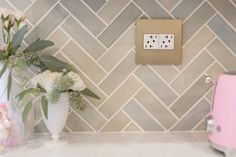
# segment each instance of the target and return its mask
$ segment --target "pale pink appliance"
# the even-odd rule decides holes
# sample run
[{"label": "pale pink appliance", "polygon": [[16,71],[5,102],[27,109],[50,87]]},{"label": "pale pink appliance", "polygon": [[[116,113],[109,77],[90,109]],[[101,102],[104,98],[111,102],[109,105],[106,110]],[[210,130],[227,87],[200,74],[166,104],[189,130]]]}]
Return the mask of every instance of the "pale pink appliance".
[{"label": "pale pink appliance", "polygon": [[207,129],[209,141],[210,141],[213,147],[219,150],[224,152],[226,156],[230,156],[235,153],[236,147],[236,73],[232,73],[228,72],[230,73],[225,73],[220,76],[218,80],[215,84],[215,88],[213,97],[213,101],[211,109],[211,111],[208,116],[206,120]]}]

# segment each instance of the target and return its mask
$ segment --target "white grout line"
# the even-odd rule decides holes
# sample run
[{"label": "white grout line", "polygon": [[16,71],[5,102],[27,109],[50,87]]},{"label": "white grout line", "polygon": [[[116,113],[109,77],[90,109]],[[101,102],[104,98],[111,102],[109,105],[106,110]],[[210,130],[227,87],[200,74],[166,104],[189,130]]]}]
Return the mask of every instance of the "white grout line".
[{"label": "white grout line", "polygon": [[86,73],[82,70],[81,69],[81,68],[77,66],[74,62],[69,59],[71,58],[69,58],[65,55],[63,50],[60,52],[62,52],[61,55],[69,61],[71,65],[72,64],[75,68],[77,68],[79,72],[83,74],[94,86],[98,88],[99,90],[101,92],[107,97],[109,96],[102,90],[100,90],[100,87],[99,89],[97,85],[95,84],[97,83],[94,83],[93,79],[92,81],[90,77],[88,77]]},{"label": "white grout line", "polygon": [[177,8],[178,5],[179,7],[180,3],[182,3],[183,0],[179,0],[169,11],[170,14],[173,14],[171,12],[176,8]]},{"label": "white grout line", "polygon": [[[170,130],[173,129],[180,121],[181,123],[181,121],[184,117],[188,115],[188,113],[190,113],[195,106],[203,99],[204,99],[205,95],[209,93],[207,92],[212,88],[210,88],[200,97],[202,98],[200,98],[187,110],[175,124],[170,128],[169,129],[168,131],[172,131]],[[208,67],[208,68],[206,68],[202,74],[201,73],[200,77],[197,78],[195,82],[194,80],[194,83],[198,81],[202,76],[203,75],[207,72],[206,71],[210,70],[208,69],[211,68],[212,65],[216,63],[214,62],[209,66]],[[192,87],[192,86],[193,85],[189,86]]]},{"label": "white grout line", "polygon": [[207,0],[203,0],[190,14],[183,20],[183,24],[184,23],[189,19],[190,19],[192,15],[196,13],[201,6],[203,6],[203,5],[206,1]]},{"label": "white grout line", "polygon": [[161,75],[157,72],[149,65],[146,66],[158,77],[172,90],[178,97],[179,95],[179,93],[171,86],[170,85],[165,79],[163,79]]},{"label": "white grout line", "polygon": [[170,16],[171,17],[174,19],[177,19],[163,6],[158,0],[154,0],[162,9],[166,11],[166,14],[167,12]]},{"label": "white grout line", "polygon": [[96,132],[96,129],[83,118],[76,110],[71,107],[70,106],[70,110],[78,117],[86,124],[94,131]]},{"label": "white grout line", "polygon": [[[211,66],[215,64],[215,60],[204,70],[205,71],[201,73],[188,87],[180,94],[179,98],[180,98],[187,92],[188,92],[189,89],[192,88],[192,87],[202,76]],[[176,99],[169,107],[170,108],[180,99]],[[202,51],[200,54],[201,54],[204,52]]]},{"label": "white grout line", "polygon": [[196,36],[197,36],[198,33],[205,27],[207,27],[207,23],[213,19],[213,18],[218,14],[216,13],[212,15],[213,16],[209,18],[199,29],[195,32],[194,33],[183,45],[182,47],[184,47],[190,42],[191,42],[192,39]]},{"label": "white grout line", "polygon": [[236,33],[236,28],[223,16],[224,15],[220,13],[222,12],[217,11],[219,10],[215,8],[214,5],[213,5],[207,0],[208,4],[213,8],[224,21],[225,22],[231,27],[231,29],[235,31]]},{"label": "white grout line", "polygon": [[26,36],[32,32],[41,22],[45,19],[56,6],[57,4],[58,6],[58,2],[56,2],[56,3],[52,5],[50,9],[37,21],[34,26],[33,25],[30,31],[26,33]]},{"label": "white grout line", "polygon": [[234,6],[235,8],[236,6],[236,2],[232,1],[234,0],[229,0]]},{"label": "white grout line", "polygon": [[108,53],[113,47],[115,45],[122,39],[120,38],[123,38],[126,34],[127,33],[131,30],[129,29],[134,29],[134,25],[133,24],[131,25],[117,38],[115,42],[114,41],[110,47],[109,45],[109,47],[106,51],[106,52],[101,55],[97,60],[98,63],[107,53],[108,55]]},{"label": "white grout line", "polygon": [[109,71],[110,72],[107,72],[105,77],[102,79],[100,81],[97,85],[98,86],[100,86],[104,81],[107,77],[109,77],[112,72],[124,61],[129,54],[134,53],[132,51],[133,49],[132,48],[123,56],[122,57]]},{"label": "white grout line", "polygon": [[214,37],[209,41],[208,42],[199,52],[198,50],[198,52],[184,67],[180,72],[180,73],[175,76],[169,83],[170,84],[172,84],[182,73],[183,72],[189,67],[190,67],[193,62],[194,62],[196,58],[198,58],[203,51],[217,38],[215,37]]},{"label": "white grout line", "polygon": [[85,0],[81,0],[82,3],[91,11],[94,15],[95,16],[106,26],[107,26],[107,23],[99,16],[98,15],[88,4],[83,1]]},{"label": "white grout line", "polygon": [[147,18],[151,19],[151,18],[140,6],[136,4],[137,3],[132,0],[130,1],[144,14]]},{"label": "white grout line", "polygon": [[148,87],[147,86],[146,84],[141,81],[143,80],[141,80],[134,74],[133,76],[140,82],[141,82],[143,87],[151,93],[153,97],[157,99],[157,101],[159,101],[164,108],[172,114],[172,116],[176,118],[177,121],[179,118],[180,117],[178,117],[174,114],[172,110],[170,110],[160,98]]},{"label": "white grout line", "polygon": [[139,66],[137,66],[123,81],[114,89],[104,101],[104,102],[99,105],[98,108],[99,109],[105,104],[108,99],[109,101],[109,99],[113,94],[119,90],[121,86],[123,86],[124,83],[130,78],[134,71],[137,71],[135,70],[139,68]]},{"label": "white grout line", "polygon": [[112,23],[123,13],[123,11],[132,3],[130,2],[128,3],[119,11],[115,17],[113,17],[113,19],[108,23],[107,27],[106,27],[95,37],[99,38],[107,29],[108,28],[109,28]]},{"label": "white grout line", "polygon": [[[106,74],[107,74],[107,71],[91,56],[92,55],[88,53],[83,47],[78,44],[80,43],[77,43],[75,39],[71,37],[71,41],[73,41],[73,43],[79,47],[87,56],[89,58]],[[69,35],[65,30],[61,28],[65,34],[66,33],[68,35]]]},{"label": "white grout line", "polygon": [[26,12],[35,4],[37,0],[33,0],[35,1],[31,1],[31,4],[27,6],[24,10],[24,12]]},{"label": "white grout line", "polygon": [[225,47],[229,52],[231,52],[232,55],[236,57],[236,55],[233,51],[233,50],[228,47],[228,45],[226,45],[226,43],[213,31],[207,24],[207,27],[216,37]]},{"label": "white grout line", "polygon": [[127,113],[122,109],[121,108],[121,112],[127,116],[130,120],[140,131],[137,131],[142,133],[147,132],[135,121],[134,121],[132,117],[129,117],[131,116]]},{"label": "white grout line", "polygon": [[218,60],[214,55],[212,55],[208,49],[205,49],[205,50],[216,62],[217,63],[225,70],[223,71],[227,71],[227,68],[220,62]]},{"label": "white grout line", "polygon": [[[121,130],[121,132],[125,132],[125,131],[132,123],[130,120],[126,125],[127,126],[123,126],[125,127]],[[123,113],[123,112],[122,111],[122,113]]]},{"label": "white grout line", "polygon": [[110,116],[106,123],[98,130],[98,132],[102,132],[100,131],[105,128],[108,123],[121,111],[122,108],[123,110],[124,106],[125,106],[133,99],[133,95],[136,95],[142,88],[142,86],[140,86],[139,89],[136,90],[135,93],[133,93],[131,97],[130,96],[128,100],[127,98],[127,101],[121,105],[119,109],[117,109],[117,111],[113,114],[111,115],[113,116]]},{"label": "white grout line", "polygon": [[[61,53],[64,48],[71,42],[71,39],[69,37],[68,40],[62,45],[61,46],[56,52],[54,52],[53,56],[56,56]],[[60,29],[60,28],[59,27],[59,29]]]},{"label": "white grout line", "polygon": [[97,38],[94,34],[89,31],[91,30],[88,30],[86,26],[77,19],[65,6],[59,2],[60,6],[62,6],[70,15],[73,19],[74,20],[81,26],[84,30],[96,40],[106,51],[107,47],[99,40]]},{"label": "white grout line", "polygon": [[144,106],[143,108],[143,105],[137,100],[136,99],[134,96],[133,99],[139,106],[140,107],[146,112],[144,113],[147,113],[151,118],[152,119],[164,130],[168,130],[160,123],[162,122],[158,122],[160,121],[154,117]]},{"label": "white grout line", "polygon": [[99,17],[99,13],[108,5],[109,5],[109,2],[107,1],[102,5],[103,6],[99,8],[96,12],[96,13]]}]

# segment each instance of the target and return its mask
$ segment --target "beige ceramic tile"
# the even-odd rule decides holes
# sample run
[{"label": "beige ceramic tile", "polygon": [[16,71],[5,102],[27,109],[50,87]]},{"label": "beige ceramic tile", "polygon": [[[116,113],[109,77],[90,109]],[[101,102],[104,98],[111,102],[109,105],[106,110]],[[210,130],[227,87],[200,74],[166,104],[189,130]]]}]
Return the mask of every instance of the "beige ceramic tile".
[{"label": "beige ceramic tile", "polygon": [[116,42],[106,53],[99,61],[99,63],[102,67],[108,71],[110,71],[115,65],[124,55],[128,53],[128,52],[135,44],[135,28],[133,27],[131,27],[120,39],[116,41]]},{"label": "beige ceramic tile", "polygon": [[179,73],[173,66],[169,65],[152,65],[153,69],[158,73],[159,73],[164,80],[168,82],[169,82]]},{"label": "beige ceramic tile", "polygon": [[129,122],[130,121],[128,117],[123,113],[121,111],[111,119],[112,120],[108,122],[110,123],[106,124],[106,125],[102,130],[102,132],[118,132],[122,130]]},{"label": "beige ceramic tile", "polygon": [[[104,76],[105,78],[106,73],[98,66],[96,62],[95,62],[85,54],[85,52],[74,43],[72,42],[70,42],[63,50],[64,54],[76,64],[82,70],[96,83],[97,83],[102,80]],[[79,56],[81,57],[76,57]]]},{"label": "beige ceramic tile", "polygon": [[131,123],[124,131],[129,132],[139,132],[140,130],[135,124]]},{"label": "beige ceramic tile", "polygon": [[107,76],[99,86],[105,93],[109,95],[116,87],[120,85],[120,83],[136,68],[135,59],[134,61],[135,56],[134,52],[131,52],[114,70],[110,73],[108,77]]},{"label": "beige ceramic tile", "polygon": [[217,63],[214,64],[210,67],[206,73],[215,81],[217,81],[219,76],[223,73],[224,73],[224,69]]},{"label": "beige ceramic tile", "polygon": [[203,75],[193,86],[189,89],[175,102],[171,108],[171,109],[177,116],[182,117],[186,111],[188,111],[203,95],[209,90],[212,85],[213,84],[206,84],[205,81],[206,76]]},{"label": "beige ceramic tile", "polygon": [[156,99],[147,89],[143,88],[135,97],[142,105],[143,107],[147,109],[150,114],[154,117],[167,129],[168,129],[176,122],[176,118],[165,108],[163,104]]},{"label": "beige ceramic tile", "polygon": [[189,87],[194,80],[196,80],[196,79],[207,67],[211,65],[214,60],[212,58],[206,51],[203,51],[192,63],[192,64],[183,71],[171,84],[171,85],[177,92],[181,94],[185,89]]},{"label": "beige ceramic tile", "polygon": [[130,77],[129,77],[119,89],[114,93],[109,98],[102,106],[99,110],[108,118],[112,116],[117,110],[119,110],[122,105],[136,92],[136,90],[140,88],[141,86],[140,82],[132,76]]},{"label": "beige ceramic tile", "polygon": [[182,64],[175,66],[180,70],[182,70],[193,58],[194,57],[211,41],[214,37],[214,35],[207,27],[203,27],[186,45],[184,45],[183,49]]}]

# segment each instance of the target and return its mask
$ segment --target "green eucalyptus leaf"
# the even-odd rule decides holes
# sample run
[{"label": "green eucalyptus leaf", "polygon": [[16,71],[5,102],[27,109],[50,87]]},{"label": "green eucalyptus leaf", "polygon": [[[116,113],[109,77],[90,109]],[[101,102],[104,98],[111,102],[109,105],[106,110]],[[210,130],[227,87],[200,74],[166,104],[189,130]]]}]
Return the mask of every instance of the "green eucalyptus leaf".
[{"label": "green eucalyptus leaf", "polygon": [[46,119],[48,119],[48,101],[46,97],[47,96],[42,96],[41,101],[41,108],[42,106],[43,113]]},{"label": "green eucalyptus leaf", "polygon": [[69,71],[73,71],[74,70],[73,66],[62,61],[61,61],[58,59],[52,56],[47,55],[38,56],[40,57],[40,59],[47,68],[48,69],[53,72],[62,72],[63,69],[66,69],[69,73]]},{"label": "green eucalyptus leaf", "polygon": [[12,75],[10,71],[8,78],[7,89],[7,93],[8,101],[10,97],[10,93],[12,84]]},{"label": "green eucalyptus leaf", "polygon": [[37,82],[37,87],[42,91],[40,92],[46,93],[47,91],[38,83]]},{"label": "green eucalyptus leaf", "polygon": [[2,69],[1,68],[0,75],[0,79],[2,76],[5,72],[8,66],[8,62],[5,62]]},{"label": "green eucalyptus leaf", "polygon": [[39,40],[38,42],[38,40],[34,42],[27,47],[23,52],[36,52],[52,46],[55,44],[51,41],[47,40]]},{"label": "green eucalyptus leaf", "polygon": [[27,31],[27,25],[24,26],[15,33],[12,39],[12,48],[16,50],[17,49],[18,49]]},{"label": "green eucalyptus leaf", "polygon": [[32,102],[30,102],[32,101],[28,102],[24,108],[22,115],[23,121],[25,121],[32,107]]},{"label": "green eucalyptus leaf", "polygon": [[25,90],[16,95],[16,99],[17,97],[19,102],[20,101],[28,94],[32,92],[33,89],[34,91],[34,88],[30,88],[30,89]]},{"label": "green eucalyptus leaf", "polygon": [[90,89],[86,88],[82,91],[81,90],[82,94],[83,94],[87,96],[92,97],[98,99],[100,99],[99,95],[98,97],[94,92],[93,93]]}]

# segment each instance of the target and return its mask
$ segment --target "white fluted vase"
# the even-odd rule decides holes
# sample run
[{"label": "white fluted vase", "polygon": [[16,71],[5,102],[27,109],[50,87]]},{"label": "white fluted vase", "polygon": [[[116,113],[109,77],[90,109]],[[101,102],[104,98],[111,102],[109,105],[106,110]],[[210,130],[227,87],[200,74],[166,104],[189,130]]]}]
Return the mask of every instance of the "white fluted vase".
[{"label": "white fluted vase", "polygon": [[[67,117],[68,117],[69,107],[69,94],[67,93],[61,93],[60,96],[59,101],[58,99],[57,103],[48,103],[48,119],[44,118],[46,117],[44,115],[43,118],[45,124],[47,128],[51,134],[51,136],[53,140],[58,140],[63,129],[66,123]],[[43,115],[42,107],[41,110],[41,111]]]}]

